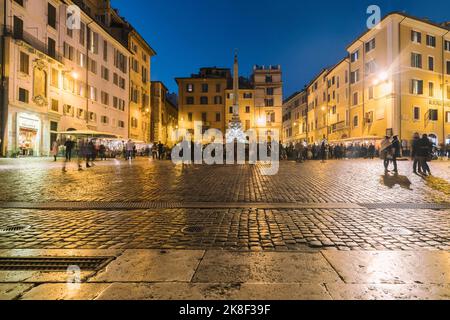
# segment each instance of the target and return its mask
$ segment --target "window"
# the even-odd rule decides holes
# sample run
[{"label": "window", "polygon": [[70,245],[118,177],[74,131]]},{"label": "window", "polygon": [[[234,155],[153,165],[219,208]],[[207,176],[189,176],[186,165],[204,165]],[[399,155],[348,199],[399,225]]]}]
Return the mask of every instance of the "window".
[{"label": "window", "polygon": [[209,88],[208,89],[208,84],[202,84],[202,93],[207,93]]},{"label": "window", "polygon": [[63,49],[63,54],[65,58],[71,60],[69,61],[74,61],[75,59],[75,52],[74,47],[70,46],[68,43],[64,42]]},{"label": "window", "polygon": [[14,16],[13,26],[13,30],[14,36],[15,38],[22,39],[23,37],[23,20],[22,20],[16,16]]},{"label": "window", "polygon": [[411,93],[414,94],[420,95],[423,94],[423,80],[421,80],[413,79],[411,83],[412,83],[412,88]]},{"label": "window", "polygon": [[77,59],[77,63],[80,67],[85,68],[86,66],[86,55],[80,52],[78,52]]},{"label": "window", "polygon": [[370,86],[368,90],[369,96],[369,100],[373,99],[374,97],[374,87],[372,86]]},{"label": "window", "polygon": [[436,46],[436,37],[429,35],[428,34],[426,38],[427,46],[435,48]]},{"label": "window", "polygon": [[359,50],[356,51],[351,54],[351,62],[353,63],[359,60]]},{"label": "window", "polygon": [[369,111],[371,112],[367,112],[365,115],[365,119],[366,123],[370,124],[373,123],[373,111]]},{"label": "window", "polygon": [[138,128],[138,119],[134,117],[132,117],[131,120],[131,127],[134,128]]},{"label": "window", "polygon": [[447,99],[450,99],[450,85],[447,85]]},{"label": "window", "polygon": [[422,55],[418,53],[411,53],[411,67],[416,68],[422,68]]},{"label": "window", "polygon": [[190,92],[190,93],[194,92],[194,85],[192,84],[187,84],[186,87],[186,92]]},{"label": "window", "polygon": [[376,45],[376,43],[375,38],[371,40],[365,44],[365,49],[366,53],[367,53],[375,49]]},{"label": "window", "polygon": [[450,52],[450,41],[446,40],[445,39],[444,46],[445,51],[446,51]]},{"label": "window", "polygon": [[265,106],[268,107],[273,107],[274,105],[274,99],[265,99]]},{"label": "window", "polygon": [[368,76],[369,75],[376,72],[376,62],[373,60],[368,62],[365,65],[365,72]]},{"label": "window", "polygon": [[220,93],[221,91],[221,84],[216,84],[216,93]]},{"label": "window", "polygon": [[127,64],[127,58],[119,51],[115,49],[114,50],[114,66],[126,74],[128,65]]},{"label": "window", "polygon": [[433,82],[429,82],[429,96],[432,97],[434,96],[434,84]]},{"label": "window", "polygon": [[105,81],[109,81],[109,71],[106,67],[102,66],[101,69],[101,73],[102,79],[107,80]]},{"label": "window", "polygon": [[101,94],[101,103],[104,105],[109,105],[109,94],[107,93],[102,91]]},{"label": "window", "polygon": [[59,88],[59,71],[56,69],[52,68],[51,73],[51,86],[58,88]]},{"label": "window", "polygon": [[413,30],[412,32],[411,30],[411,40],[412,42],[420,44],[421,42],[421,38],[422,34],[419,32]]},{"label": "window", "polygon": [[194,97],[186,97],[186,104],[189,105],[193,105],[194,103]]},{"label": "window", "polygon": [[19,101],[21,102],[28,103],[29,101],[29,91],[23,88],[19,88]]},{"label": "window", "polygon": [[214,104],[222,104],[222,97],[220,96],[215,96],[214,99]]},{"label": "window", "polygon": [[415,106],[413,109],[413,119],[416,121],[420,120],[420,107]]},{"label": "window", "polygon": [[205,105],[208,104],[208,97],[206,96],[201,96],[200,99],[200,103],[201,105]]},{"label": "window", "polygon": [[436,109],[430,109],[428,113],[429,115],[428,119],[431,121],[438,121],[438,110]]},{"label": "window", "polygon": [[269,95],[274,95],[274,88],[267,88],[266,90],[266,94]]},{"label": "window", "polygon": [[231,105],[229,108],[229,113],[232,114],[233,114],[233,108]]},{"label": "window", "polygon": [[89,86],[89,96],[90,100],[97,101],[97,89],[91,86]]},{"label": "window", "polygon": [[51,102],[51,111],[58,112],[59,112],[59,101],[54,99],[52,99]]},{"label": "window", "polygon": [[270,75],[266,75],[265,80],[266,83],[272,83],[273,81],[273,77]]},{"label": "window", "polygon": [[253,96],[252,93],[246,92],[243,94],[243,98],[246,99],[252,99]]},{"label": "window", "polygon": [[25,74],[29,75],[29,55],[23,52],[20,52],[20,72],[21,72]]},{"label": "window", "polygon": [[359,70],[357,70],[350,73],[350,80],[351,84],[355,84],[355,83],[359,82]]},{"label": "window", "polygon": [[220,122],[221,120],[221,114],[220,113],[216,113],[216,122]]},{"label": "window", "polygon": [[245,113],[250,113],[250,108],[251,110],[250,106],[246,106],[245,109]]},{"label": "window", "polygon": [[118,127],[123,128],[125,127],[125,122],[121,120],[118,120]]},{"label": "window", "polygon": [[49,37],[47,41],[48,51],[48,55],[51,57],[55,58],[56,56],[56,44],[55,40]]},{"label": "window", "polygon": [[433,71],[434,71],[434,57],[430,56],[428,58],[428,70]]},{"label": "window", "polygon": [[446,62],[446,71],[447,75],[450,75],[450,60]]},{"label": "window", "polygon": [[89,58],[88,61],[88,68],[93,74],[97,74],[97,61],[94,60]]},{"label": "window", "polygon": [[23,7],[24,5],[24,0],[15,0],[13,1]]},{"label": "window", "polygon": [[70,105],[66,105],[68,104],[64,105],[63,110],[64,115],[69,115],[73,117],[74,115],[74,107]]},{"label": "window", "polygon": [[88,29],[88,47],[89,51],[95,54],[98,54],[99,48],[99,37],[98,33],[91,31],[93,30]]},{"label": "window", "polygon": [[89,121],[92,122],[96,122],[97,120],[97,118],[96,113],[92,112],[89,112]]},{"label": "window", "polygon": [[85,44],[86,32],[86,28],[85,24],[81,22],[80,24],[79,37],[79,42],[84,48]]},{"label": "window", "polygon": [[106,61],[108,60],[108,44],[106,40],[103,43],[103,60]]},{"label": "window", "polygon": [[201,117],[202,115],[202,122],[207,122],[207,113],[206,112],[202,112]]},{"label": "window", "polygon": [[55,29],[56,29],[56,8],[49,3],[48,4],[48,25]]},{"label": "window", "polygon": [[188,115],[188,121],[191,122],[192,122],[193,118],[193,116],[192,112],[189,112]]},{"label": "window", "polygon": [[359,123],[359,119],[358,116],[354,116],[353,121],[353,127],[356,127],[354,128],[358,127]]},{"label": "window", "polygon": [[450,113],[448,110],[446,113],[446,122],[449,123],[450,123]]},{"label": "window", "polygon": [[359,99],[358,100],[359,96],[358,98],[358,92],[355,92],[353,95],[353,106],[358,105]]},{"label": "window", "polygon": [[104,124],[108,124],[109,122],[109,118],[106,116],[101,116],[101,123]]}]

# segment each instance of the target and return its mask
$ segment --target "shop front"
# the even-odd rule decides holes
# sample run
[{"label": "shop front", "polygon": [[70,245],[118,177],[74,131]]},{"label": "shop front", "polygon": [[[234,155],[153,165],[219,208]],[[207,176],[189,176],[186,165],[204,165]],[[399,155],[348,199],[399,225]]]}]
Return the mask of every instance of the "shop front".
[{"label": "shop front", "polygon": [[17,113],[16,128],[16,154],[19,156],[39,156],[41,152],[42,123],[41,120],[38,116],[28,113]]}]

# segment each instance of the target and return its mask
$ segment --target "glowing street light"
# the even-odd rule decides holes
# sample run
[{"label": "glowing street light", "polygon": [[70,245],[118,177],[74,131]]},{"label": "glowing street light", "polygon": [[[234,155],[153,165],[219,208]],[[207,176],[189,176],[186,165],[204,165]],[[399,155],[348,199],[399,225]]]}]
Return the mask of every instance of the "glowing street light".
[{"label": "glowing street light", "polygon": [[79,76],[77,72],[73,71],[71,73],[72,78],[76,80],[77,80]]}]

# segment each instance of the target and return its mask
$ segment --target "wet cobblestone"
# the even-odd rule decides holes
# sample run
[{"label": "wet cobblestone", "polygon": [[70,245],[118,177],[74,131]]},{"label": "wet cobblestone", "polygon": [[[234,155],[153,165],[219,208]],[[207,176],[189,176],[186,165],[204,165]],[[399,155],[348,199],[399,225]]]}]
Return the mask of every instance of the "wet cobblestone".
[{"label": "wet cobblestone", "polygon": [[[355,250],[450,250],[450,223],[448,211],[424,210],[369,210],[365,209],[325,210],[314,209],[304,210],[293,210],[229,209],[225,210],[183,209],[128,211],[59,211],[15,210],[5,209],[0,218],[0,227],[16,224],[32,226],[22,233],[0,234],[0,249],[127,249],[206,249],[210,248],[227,250],[260,251],[310,250],[317,248],[322,249]],[[385,226],[402,227],[412,231],[412,235],[392,235],[381,230]],[[190,226],[201,226],[205,229],[198,233],[183,233],[183,228]]]},{"label": "wet cobblestone", "polygon": [[426,180],[411,173],[411,162],[403,162],[399,164],[400,176],[384,178],[380,160],[362,160],[330,161],[324,164],[317,162],[298,164],[294,162],[281,162],[279,173],[273,176],[265,176],[261,175],[259,166],[242,165],[225,166],[175,166],[169,161],[150,161],[142,158],[130,164],[124,161],[98,162],[96,167],[80,172],[76,171],[75,162],[66,174],[61,173],[61,163],[44,162],[44,160],[8,159],[0,161],[0,201],[46,202],[51,201],[113,201],[136,202],[143,201],[180,202],[256,202],[279,203],[285,202],[316,203],[435,203],[450,202],[450,162],[446,161],[433,162],[431,165],[434,175],[439,178],[439,183],[434,184],[435,179]]}]

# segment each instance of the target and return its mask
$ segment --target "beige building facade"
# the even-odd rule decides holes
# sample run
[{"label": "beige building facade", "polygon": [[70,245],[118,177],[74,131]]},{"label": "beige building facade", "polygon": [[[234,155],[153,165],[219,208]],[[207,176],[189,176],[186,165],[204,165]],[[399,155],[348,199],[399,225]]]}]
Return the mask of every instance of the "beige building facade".
[{"label": "beige building facade", "polygon": [[325,137],[331,142],[357,142],[361,143],[378,142],[386,135],[390,136],[398,135],[403,142],[403,147],[408,150],[414,133],[427,134],[436,145],[449,144],[450,140],[450,31],[447,24],[437,24],[401,13],[393,13],[386,16],[378,26],[368,31],[347,47],[348,56],[335,66],[324,70],[307,87],[308,113],[308,143],[316,143]]}]

